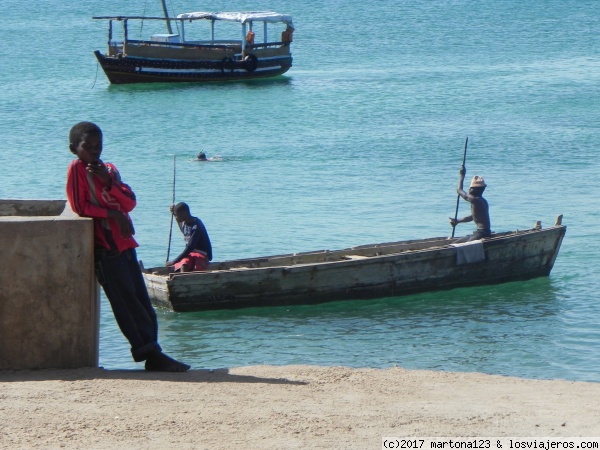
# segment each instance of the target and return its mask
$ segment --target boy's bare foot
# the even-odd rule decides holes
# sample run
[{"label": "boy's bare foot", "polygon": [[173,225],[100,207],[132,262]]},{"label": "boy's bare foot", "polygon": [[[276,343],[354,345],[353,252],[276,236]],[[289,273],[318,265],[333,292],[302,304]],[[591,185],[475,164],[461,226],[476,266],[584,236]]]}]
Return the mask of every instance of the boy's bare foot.
[{"label": "boy's bare foot", "polygon": [[161,352],[156,352],[149,356],[145,363],[145,370],[148,371],[175,372],[184,372],[191,368],[190,366],[175,360],[167,355]]}]

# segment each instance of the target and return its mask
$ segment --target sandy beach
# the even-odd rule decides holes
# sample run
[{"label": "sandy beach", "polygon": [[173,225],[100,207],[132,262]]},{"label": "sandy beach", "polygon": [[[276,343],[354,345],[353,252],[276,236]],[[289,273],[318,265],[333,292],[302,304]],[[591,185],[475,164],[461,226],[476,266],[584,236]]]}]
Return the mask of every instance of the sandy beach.
[{"label": "sandy beach", "polygon": [[0,372],[0,448],[130,449],[311,448],[381,448],[382,436],[428,437],[435,436],[537,436],[600,436],[600,383],[530,380],[471,373],[456,373],[391,369],[353,369],[340,367],[290,366],[254,366],[217,370],[191,370],[184,375],[96,369],[24,371]]}]

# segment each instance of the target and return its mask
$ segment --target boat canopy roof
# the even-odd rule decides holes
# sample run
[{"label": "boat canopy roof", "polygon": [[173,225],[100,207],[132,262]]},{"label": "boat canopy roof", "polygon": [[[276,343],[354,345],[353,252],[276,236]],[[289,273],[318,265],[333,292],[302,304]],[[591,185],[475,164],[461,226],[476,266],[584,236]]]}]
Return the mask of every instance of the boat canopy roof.
[{"label": "boat canopy roof", "polygon": [[292,17],[286,14],[281,14],[269,11],[250,11],[246,12],[194,12],[184,13],[177,15],[177,19],[181,19],[198,20],[202,19],[207,20],[219,20],[245,23],[255,21],[260,21],[272,23],[276,23],[281,22],[287,24],[293,28]]}]

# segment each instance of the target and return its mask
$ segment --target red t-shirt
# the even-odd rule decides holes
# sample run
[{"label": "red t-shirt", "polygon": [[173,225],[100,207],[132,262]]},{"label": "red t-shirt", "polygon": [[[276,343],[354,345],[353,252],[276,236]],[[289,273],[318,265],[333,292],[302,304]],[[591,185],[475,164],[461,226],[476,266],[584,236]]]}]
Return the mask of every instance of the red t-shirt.
[{"label": "red t-shirt", "polygon": [[117,210],[122,212],[131,220],[128,214],[136,205],[136,197],[130,187],[121,181],[120,174],[112,163],[106,163],[112,181],[110,189],[104,181],[86,170],[86,164],[78,159],[71,162],[68,170],[66,187],[68,200],[74,212],[83,217],[89,217],[94,219],[94,226],[95,246],[114,250],[121,252],[127,249],[139,247],[133,237],[125,238],[121,236],[117,222],[108,217],[108,210]]}]

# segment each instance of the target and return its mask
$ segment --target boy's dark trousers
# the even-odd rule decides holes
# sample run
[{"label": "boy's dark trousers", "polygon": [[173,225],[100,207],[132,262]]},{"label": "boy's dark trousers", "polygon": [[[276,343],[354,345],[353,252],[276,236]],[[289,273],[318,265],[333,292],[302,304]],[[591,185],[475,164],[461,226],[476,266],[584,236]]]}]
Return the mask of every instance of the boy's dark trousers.
[{"label": "boy's dark trousers", "polygon": [[158,341],[158,324],[156,314],[149,297],[138,262],[135,249],[128,249],[118,254],[102,248],[95,248],[95,263],[96,275],[110,303],[119,327],[131,346],[132,358],[137,362],[146,360],[151,352],[161,351]]}]

